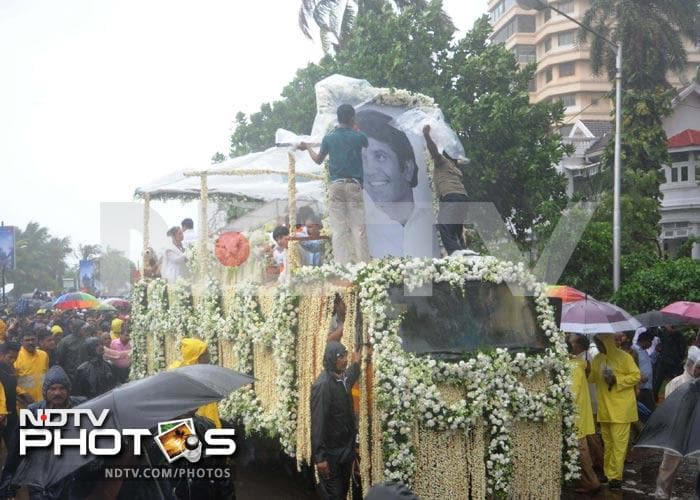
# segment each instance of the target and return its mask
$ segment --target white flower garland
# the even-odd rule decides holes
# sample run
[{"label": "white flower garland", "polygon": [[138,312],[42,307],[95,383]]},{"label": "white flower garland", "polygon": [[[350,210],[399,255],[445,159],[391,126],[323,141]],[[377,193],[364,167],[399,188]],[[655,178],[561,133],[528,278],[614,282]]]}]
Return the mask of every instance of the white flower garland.
[{"label": "white flower garland", "polygon": [[131,343],[133,346],[133,353],[130,371],[130,379],[133,380],[139,379],[147,376],[147,345],[146,332],[149,330],[146,324],[147,312],[147,281],[140,281],[134,285],[132,293],[131,304]]},{"label": "white flower garland", "polygon": [[210,278],[204,290],[204,295],[195,308],[194,313],[196,320],[196,324],[193,332],[195,336],[207,342],[209,349],[210,358],[212,363],[218,363],[218,338],[225,326],[225,321],[222,314],[221,305],[222,297],[220,283],[216,280]]},{"label": "white flower garland", "polygon": [[224,337],[233,342],[234,349],[239,371],[252,374],[253,368],[252,344],[259,343],[271,348],[277,371],[276,387],[279,400],[272,414],[266,414],[252,388],[234,392],[221,406],[222,414],[240,417],[249,431],[265,432],[272,436],[278,436],[285,452],[292,456],[296,454],[297,390],[295,367],[296,363],[296,335],[298,319],[297,299],[286,286],[277,288],[272,310],[267,318],[263,318],[256,297],[258,290],[256,286],[240,285],[228,310],[224,331]]}]

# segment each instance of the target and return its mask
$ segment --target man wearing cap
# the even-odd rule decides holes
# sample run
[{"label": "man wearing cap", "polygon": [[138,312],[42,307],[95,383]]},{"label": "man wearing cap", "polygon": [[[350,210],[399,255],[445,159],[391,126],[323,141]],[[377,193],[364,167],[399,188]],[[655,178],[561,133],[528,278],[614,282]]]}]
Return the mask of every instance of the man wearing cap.
[{"label": "man wearing cap", "polygon": [[434,163],[434,185],[439,199],[438,228],[443,245],[448,255],[458,250],[466,249],[463,232],[463,223],[466,217],[466,204],[468,200],[461,171],[457,167],[453,160],[440,153],[430,134],[431,126],[426,124],[423,128],[423,133],[428,150]]},{"label": "man wearing cap", "polygon": [[[43,399],[29,405],[27,409],[36,415],[40,410],[53,409],[68,409],[78,405],[85,401],[85,398],[71,396],[71,382],[65,371],[59,366],[53,366],[47,372],[42,385]],[[0,480],[0,497],[14,496],[16,489],[12,484],[13,477],[22,458],[19,454],[19,440],[16,436],[8,452],[7,459],[2,472],[2,480]],[[30,498],[60,498],[73,479],[71,475],[64,479],[51,485],[48,490],[42,491],[34,487],[29,487]]]},{"label": "man wearing cap", "polygon": [[356,427],[350,390],[360,376],[359,351],[354,352],[352,365],[348,368],[348,350],[338,341],[328,341],[323,360],[324,370],[315,381],[311,393],[311,434],[312,458],[316,466],[320,480],[317,491],[322,499],[344,500],[348,492],[352,467],[355,457]]}]

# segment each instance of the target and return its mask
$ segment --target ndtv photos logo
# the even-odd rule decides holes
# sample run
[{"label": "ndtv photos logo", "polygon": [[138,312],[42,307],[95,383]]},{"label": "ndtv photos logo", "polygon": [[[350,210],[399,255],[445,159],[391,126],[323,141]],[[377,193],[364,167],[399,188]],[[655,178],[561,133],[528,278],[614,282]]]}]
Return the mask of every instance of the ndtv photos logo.
[{"label": "ndtv photos logo", "polygon": [[[20,455],[25,456],[31,448],[43,448],[52,447],[54,455],[61,455],[65,448],[73,447],[78,449],[80,455],[113,456],[121,453],[124,437],[133,437],[133,455],[140,456],[142,452],[142,438],[152,436],[148,429],[124,429],[102,428],[109,415],[109,409],[104,409],[97,415],[90,409],[42,409],[35,414],[28,410],[20,410]],[[170,463],[182,457],[194,463],[200,460],[201,456],[230,456],[235,452],[234,429],[208,429],[203,436],[203,441],[196,435],[193,418],[158,423],[158,434],[152,437],[161,451]],[[84,424],[89,424],[90,430],[80,427]]]}]

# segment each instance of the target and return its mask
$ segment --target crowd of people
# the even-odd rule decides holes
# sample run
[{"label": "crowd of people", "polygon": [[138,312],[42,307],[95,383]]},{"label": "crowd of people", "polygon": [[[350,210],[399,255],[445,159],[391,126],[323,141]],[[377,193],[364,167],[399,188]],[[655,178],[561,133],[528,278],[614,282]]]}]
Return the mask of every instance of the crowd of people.
[{"label": "crowd of people", "polygon": [[[588,494],[596,492],[606,483],[609,489],[621,489],[623,473],[628,451],[657,405],[681,385],[700,377],[700,347],[690,344],[676,328],[670,326],[648,331],[641,327],[636,333],[602,334],[594,336],[592,345],[586,335],[568,334],[567,342],[571,356],[572,388],[577,415],[577,436],[579,441],[581,476],[577,492]],[[671,498],[674,480],[683,458],[666,451],[657,476],[655,498]]]},{"label": "crowd of people", "polygon": [[[20,315],[3,313],[0,317],[0,430],[7,454],[0,480],[0,498],[13,498],[18,487],[13,482],[13,477],[20,461],[18,440],[19,428],[19,410],[27,409],[35,413],[43,409],[70,408],[84,401],[98,396],[127,381],[131,362],[131,348],[128,317],[117,317],[111,312],[89,311],[53,311],[39,310],[36,314]],[[33,498],[44,498],[47,492],[31,491]]]}]

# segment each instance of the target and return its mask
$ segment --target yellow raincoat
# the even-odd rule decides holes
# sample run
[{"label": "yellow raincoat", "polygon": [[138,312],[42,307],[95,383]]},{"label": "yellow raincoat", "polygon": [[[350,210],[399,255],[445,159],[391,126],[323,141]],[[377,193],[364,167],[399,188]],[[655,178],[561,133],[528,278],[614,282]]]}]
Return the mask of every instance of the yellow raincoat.
[{"label": "yellow raincoat", "polygon": [[585,372],[586,364],[586,360],[579,358],[570,359],[572,381],[571,382],[571,389],[574,399],[574,403],[577,413],[576,424],[578,440],[585,437],[585,436],[595,434],[595,427],[589,390]]},{"label": "yellow raincoat", "polygon": [[22,347],[14,364],[14,366],[18,380],[17,385],[17,394],[28,394],[32,397],[34,401],[40,401],[44,399],[42,389],[44,377],[48,371],[49,365],[49,359],[47,353],[38,348],[32,353]]},{"label": "yellow raincoat", "polygon": [[0,383],[0,415],[7,415],[8,413],[6,401],[6,395],[4,390],[4,386]]},{"label": "yellow raincoat", "polygon": [[124,322],[121,318],[116,318],[112,320],[111,325],[111,336],[112,340],[115,340],[119,338],[121,333],[122,327]]},{"label": "yellow raincoat", "polygon": [[[181,355],[182,359],[171,364],[167,369],[174,369],[183,366],[189,366],[198,363],[199,359],[207,350],[208,346],[204,341],[193,338],[185,338],[181,340]],[[221,421],[219,417],[218,407],[218,403],[213,402],[199,408],[196,413],[211,420],[217,428],[222,428]]]},{"label": "yellow raincoat", "polygon": [[[621,481],[623,473],[629,438],[630,424],[638,420],[635,392],[634,388],[640,382],[641,374],[632,357],[617,347],[611,334],[597,335],[604,346],[606,352],[597,354],[592,363],[589,381],[595,384],[597,393],[598,403],[597,419],[601,427],[601,432],[604,444],[604,470],[606,477],[610,480]],[[617,382],[609,388],[604,376],[604,372],[606,368],[612,370]]]},{"label": "yellow raincoat", "polygon": [[5,342],[6,340],[7,325],[6,324],[1,318],[0,321],[0,342]]}]

